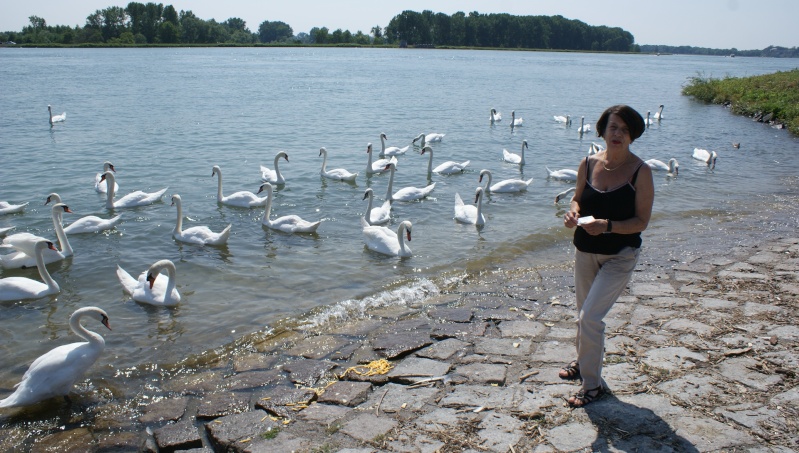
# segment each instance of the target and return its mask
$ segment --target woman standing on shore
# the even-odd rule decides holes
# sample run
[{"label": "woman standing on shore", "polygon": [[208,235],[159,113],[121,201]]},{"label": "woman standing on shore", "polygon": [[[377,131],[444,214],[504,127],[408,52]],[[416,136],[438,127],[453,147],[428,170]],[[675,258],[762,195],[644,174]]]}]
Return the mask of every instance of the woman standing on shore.
[{"label": "woman standing on shore", "polygon": [[568,228],[576,228],[573,242],[576,248],[574,269],[576,302],[578,312],[576,344],[577,358],[559,371],[562,379],[582,379],[582,389],[567,400],[572,407],[582,407],[602,396],[607,388],[601,376],[604,351],[604,318],[628,284],[638,259],[641,245],[641,232],[646,229],[650,219],[654,196],[654,188],[651,169],[630,150],[630,144],[646,130],[644,120],[638,112],[626,105],[616,105],[604,110],[596,125],[597,134],[606,141],[606,150],[587,157],[580,162],[575,192],[563,224]]}]

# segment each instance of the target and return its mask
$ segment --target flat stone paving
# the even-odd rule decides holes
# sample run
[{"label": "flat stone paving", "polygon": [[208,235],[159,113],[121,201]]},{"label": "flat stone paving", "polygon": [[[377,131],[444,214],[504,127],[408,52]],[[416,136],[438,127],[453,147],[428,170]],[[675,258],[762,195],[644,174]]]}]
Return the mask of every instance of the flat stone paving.
[{"label": "flat stone paving", "polygon": [[[566,268],[542,273],[530,268],[486,274],[460,283],[439,303],[397,310],[396,320],[384,309],[382,322],[345,321],[315,338],[289,334],[277,349],[294,357],[280,362],[256,355],[275,356],[275,348],[232,359],[228,371],[237,366],[242,372],[204,371],[200,380],[181,377],[182,386],[172,381],[158,384],[170,390],[160,400],[125,417],[125,407],[92,409],[90,425],[73,424],[56,432],[43,432],[29,451],[93,451],[312,452],[542,452],[625,451],[656,452],[799,452],[799,365],[798,294],[789,290],[799,282],[799,238],[785,237],[763,244],[740,245],[711,254],[686,256],[682,261],[643,259],[627,291],[607,316],[605,377],[612,393],[581,409],[570,408],[565,400],[579,389],[579,382],[558,379],[558,369],[574,357],[574,299]],[[14,451],[18,426],[0,430],[2,451]],[[365,367],[368,363],[389,365],[382,369]],[[536,300],[524,288],[536,288]],[[324,344],[324,355],[313,348]]]}]

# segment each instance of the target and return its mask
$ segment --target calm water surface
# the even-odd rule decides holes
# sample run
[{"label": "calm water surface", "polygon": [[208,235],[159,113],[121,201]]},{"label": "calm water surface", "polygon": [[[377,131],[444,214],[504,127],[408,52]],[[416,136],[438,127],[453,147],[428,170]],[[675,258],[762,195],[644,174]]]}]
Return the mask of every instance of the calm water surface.
[{"label": "calm water surface", "polygon": [[[114,331],[103,331],[108,349],[92,370],[94,377],[113,380],[130,370],[175,363],[189,354],[228,344],[243,335],[285,324],[314,324],[357,313],[367,305],[401,303],[427,295],[465,271],[500,267],[527,255],[555,261],[568,259],[570,232],[563,227],[552,197],[570,184],[547,179],[546,169],[575,168],[596,135],[576,133],[582,115],[592,128],[604,107],[627,102],[644,115],[664,104],[663,121],[655,124],[632,146],[642,158],[679,159],[680,175],[674,181],[656,173],[655,215],[646,237],[674,234],[706,212],[736,209],[737,204],[785,190],[781,181],[797,173],[799,141],[785,132],[732,115],[721,107],[703,105],[681,95],[681,88],[692,76],[748,76],[796,68],[797,60],[680,56],[644,56],[482,51],[335,49],[0,49],[0,156],[0,200],[31,203],[23,214],[0,216],[0,225],[55,238],[45,196],[57,191],[76,214],[65,216],[65,224],[85,215],[111,216],[92,184],[105,159],[115,163],[120,196],[135,190],[153,191],[169,187],[164,203],[120,211],[124,223],[106,233],[70,236],[75,257],[48,267],[63,291],[56,297],[0,305],[0,396],[5,396],[33,359],[54,346],[77,340],[66,323],[76,308],[93,304],[108,311]],[[445,132],[444,141],[433,144],[433,165],[449,160],[471,162],[464,174],[427,177],[427,159],[415,146],[400,158],[393,189],[437,183],[432,196],[420,202],[393,204],[391,227],[406,219],[413,222],[412,258],[402,260],[378,255],[364,248],[359,218],[365,212],[364,189],[373,187],[377,201],[385,197],[388,175],[365,176],[367,142],[380,149],[379,133],[386,132],[389,146],[407,146],[418,133]],[[290,157],[280,167],[288,182],[276,192],[273,216],[296,214],[308,220],[323,220],[316,235],[286,235],[261,226],[262,209],[241,209],[218,205],[212,166],[222,167],[225,195],[238,190],[259,191],[261,163],[271,168],[275,154],[283,149]],[[182,302],[176,309],[155,308],[129,301],[115,275],[117,264],[136,276],[159,258],[176,262]],[[482,205],[489,222],[481,229],[453,221],[455,193],[472,200],[481,168],[491,170],[495,179],[535,178],[527,193],[490,195]],[[178,243],[170,237],[176,214],[168,199],[172,193],[182,195],[186,226],[207,225],[217,231],[232,223],[232,235],[226,247],[200,247]],[[328,168],[342,167],[360,174],[353,184],[322,179],[319,147],[329,150]],[[720,156],[714,172],[690,158],[694,147],[716,150]],[[518,153],[523,139],[529,142],[524,168],[502,162],[502,148]],[[67,121],[51,128],[47,120],[47,104],[57,113],[67,111]],[[505,120],[491,127],[487,118],[492,107],[501,112]],[[571,128],[555,122],[552,116],[569,114],[576,121]],[[509,129],[511,110],[524,119],[523,127]],[[1,273],[39,278],[35,269]]]}]

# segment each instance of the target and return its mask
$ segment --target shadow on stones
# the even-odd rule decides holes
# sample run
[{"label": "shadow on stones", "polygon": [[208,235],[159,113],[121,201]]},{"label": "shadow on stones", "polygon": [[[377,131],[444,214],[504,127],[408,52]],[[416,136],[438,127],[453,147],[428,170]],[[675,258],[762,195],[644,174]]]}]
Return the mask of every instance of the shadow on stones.
[{"label": "shadow on stones", "polygon": [[699,453],[698,449],[686,439],[678,435],[666,421],[649,409],[643,408],[621,401],[611,393],[593,403],[588,405],[583,409],[598,430],[597,438],[591,445],[592,452],[643,452],[670,452]]}]

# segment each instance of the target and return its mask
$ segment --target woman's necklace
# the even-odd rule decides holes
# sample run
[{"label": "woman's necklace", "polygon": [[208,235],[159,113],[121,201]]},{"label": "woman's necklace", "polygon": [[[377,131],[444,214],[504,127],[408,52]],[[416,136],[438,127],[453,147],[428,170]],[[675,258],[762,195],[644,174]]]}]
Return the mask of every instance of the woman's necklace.
[{"label": "woman's necklace", "polygon": [[624,165],[629,159],[629,155],[628,157],[624,159],[621,163],[616,166],[617,167],[609,168],[607,167],[605,162],[602,163],[603,168],[607,171],[612,172],[610,171],[614,171]]}]

